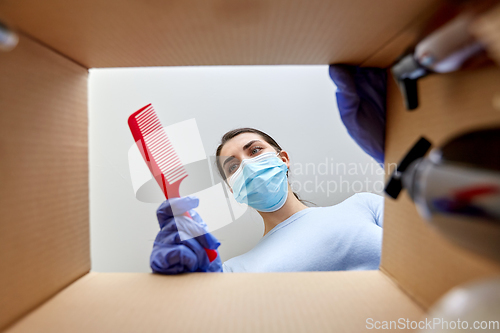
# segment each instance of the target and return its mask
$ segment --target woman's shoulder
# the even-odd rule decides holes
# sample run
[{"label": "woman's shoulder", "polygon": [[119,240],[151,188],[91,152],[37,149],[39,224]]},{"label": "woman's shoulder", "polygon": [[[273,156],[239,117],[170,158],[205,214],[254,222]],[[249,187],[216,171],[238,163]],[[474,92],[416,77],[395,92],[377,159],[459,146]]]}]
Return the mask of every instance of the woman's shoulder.
[{"label": "woman's shoulder", "polygon": [[345,200],[339,204],[345,211],[357,212],[373,216],[373,221],[382,228],[383,224],[384,197],[380,195],[368,192],[361,192],[353,195]]},{"label": "woman's shoulder", "polygon": [[330,206],[318,206],[308,207],[308,212],[314,212],[320,214],[326,211],[338,209],[338,208],[348,206],[367,206],[371,207],[383,205],[384,201],[384,197],[380,195],[369,192],[360,192],[352,195],[345,199],[340,202]]},{"label": "woman's shoulder", "polygon": [[378,204],[383,203],[384,197],[380,195],[374,193],[368,192],[358,192],[360,193],[356,193],[348,198],[341,202],[341,204],[346,203],[352,204],[351,203],[357,204],[361,203],[362,204],[370,204],[374,203]]},{"label": "woman's shoulder", "polygon": [[321,213],[329,211],[334,211],[339,209],[343,210],[358,209],[367,209],[372,210],[377,207],[383,207],[384,201],[384,197],[377,194],[372,193],[368,192],[360,192],[354,194],[340,202],[331,206],[321,207],[317,207],[322,209],[317,213]]}]

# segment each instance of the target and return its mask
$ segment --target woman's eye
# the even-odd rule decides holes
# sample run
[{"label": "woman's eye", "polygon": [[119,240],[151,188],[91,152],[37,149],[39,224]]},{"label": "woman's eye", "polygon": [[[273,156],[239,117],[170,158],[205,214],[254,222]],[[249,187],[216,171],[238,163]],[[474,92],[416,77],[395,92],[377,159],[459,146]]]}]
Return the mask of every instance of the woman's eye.
[{"label": "woman's eye", "polygon": [[251,155],[253,155],[263,149],[264,148],[259,147],[255,147],[251,150],[250,154],[251,152]]},{"label": "woman's eye", "polygon": [[[227,170],[227,174],[230,175],[235,172],[238,168],[239,167],[239,163],[233,163],[235,164],[230,164]],[[256,146],[250,149],[250,155],[252,156],[264,149],[265,148],[263,148],[259,146]]]},{"label": "woman's eye", "polygon": [[232,173],[237,170],[238,166],[238,164],[236,163],[231,165],[230,165],[228,169],[229,174],[233,174]]}]

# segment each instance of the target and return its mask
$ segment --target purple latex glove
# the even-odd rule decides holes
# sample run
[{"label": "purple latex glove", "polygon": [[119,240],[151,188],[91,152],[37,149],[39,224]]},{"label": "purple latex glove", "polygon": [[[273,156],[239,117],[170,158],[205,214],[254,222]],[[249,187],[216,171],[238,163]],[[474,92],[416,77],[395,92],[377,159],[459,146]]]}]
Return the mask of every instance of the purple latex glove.
[{"label": "purple latex glove", "polygon": [[[168,199],[160,205],[157,211],[157,217],[161,229],[156,238],[150,258],[150,265],[154,273],[169,274],[177,274],[187,272],[222,272],[222,263],[219,255],[214,261],[210,263],[204,248],[216,250],[220,246],[220,242],[207,231],[207,227],[205,223],[198,214],[193,209],[199,206],[199,199],[193,196],[187,196],[185,197]],[[182,214],[189,212],[191,219]]]},{"label": "purple latex glove", "polygon": [[340,113],[341,119],[349,134],[360,147],[383,167],[385,150],[386,97],[387,83],[387,74],[385,69],[375,68],[363,68],[354,66],[339,64],[329,66],[329,72],[330,76],[337,88],[336,94],[338,107]]}]

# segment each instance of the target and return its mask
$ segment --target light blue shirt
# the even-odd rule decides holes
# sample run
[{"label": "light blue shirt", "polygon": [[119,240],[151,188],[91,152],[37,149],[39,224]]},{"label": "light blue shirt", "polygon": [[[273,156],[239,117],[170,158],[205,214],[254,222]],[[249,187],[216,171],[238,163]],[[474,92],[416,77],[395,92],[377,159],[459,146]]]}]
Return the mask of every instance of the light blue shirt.
[{"label": "light blue shirt", "polygon": [[382,235],[384,197],[370,193],[357,193],[339,204],[328,207],[310,207],[296,213],[275,227],[263,237],[253,249],[242,255],[233,258],[223,263],[223,272],[280,272],[303,271],[371,270],[378,269],[380,262]]}]

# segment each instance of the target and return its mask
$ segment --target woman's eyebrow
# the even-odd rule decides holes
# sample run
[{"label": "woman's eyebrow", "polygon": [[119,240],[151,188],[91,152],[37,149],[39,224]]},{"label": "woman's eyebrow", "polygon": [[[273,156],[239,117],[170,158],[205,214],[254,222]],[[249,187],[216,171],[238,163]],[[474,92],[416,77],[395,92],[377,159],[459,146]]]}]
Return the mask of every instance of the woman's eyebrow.
[{"label": "woman's eyebrow", "polygon": [[[248,142],[248,143],[243,146],[243,150],[245,150],[251,147],[252,144],[256,142],[261,142],[261,140],[259,140],[255,139],[257,140],[252,140]],[[235,158],[234,156],[230,156],[223,162],[223,166],[222,167],[224,168],[226,164],[230,161]]]},{"label": "woman's eyebrow", "polygon": [[256,142],[260,142],[260,140],[252,140],[243,146],[243,150],[245,150],[249,148],[252,144]]},{"label": "woman's eyebrow", "polygon": [[235,159],[235,157],[233,156],[231,156],[227,158],[224,162],[222,167],[225,168],[225,165],[230,161],[233,159]]}]

